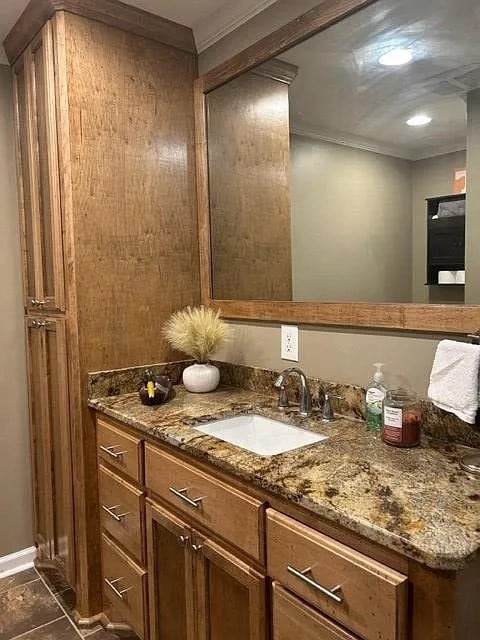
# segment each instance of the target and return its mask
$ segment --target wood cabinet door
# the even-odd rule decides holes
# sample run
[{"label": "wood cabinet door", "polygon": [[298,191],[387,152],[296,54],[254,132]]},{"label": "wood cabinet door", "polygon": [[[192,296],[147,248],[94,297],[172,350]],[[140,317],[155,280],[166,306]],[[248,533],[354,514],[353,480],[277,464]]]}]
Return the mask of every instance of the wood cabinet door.
[{"label": "wood cabinet door", "polygon": [[22,226],[25,304],[28,310],[65,310],[62,228],[56,118],[53,40],[51,24],[47,23],[14,67],[14,86],[17,140],[17,167],[19,186],[19,198]]},{"label": "wood cabinet door", "polygon": [[52,557],[62,568],[69,583],[75,585],[74,525],[73,518],[73,486],[70,424],[65,322],[63,318],[43,320],[45,373],[45,402],[46,430],[50,435],[50,453],[52,465],[53,538],[51,551]]},{"label": "wood cabinet door", "polygon": [[196,606],[198,626],[198,640],[266,640],[266,579],[251,567],[209,539],[201,540],[196,534],[193,549],[195,554],[196,582]]},{"label": "wood cabinet door", "polygon": [[278,583],[273,583],[273,640],[359,640],[354,636],[325,617],[317,610],[309,606],[298,598],[281,587]]},{"label": "wood cabinet door", "polygon": [[63,571],[70,584],[75,585],[72,467],[66,357],[65,319],[26,318],[27,337],[32,463],[35,524],[35,537],[41,559],[55,561]]},{"label": "wood cabinet door", "polygon": [[192,533],[190,528],[181,520],[159,506],[147,500],[146,512],[149,595],[150,640],[195,640],[194,603],[193,560],[191,543]]},{"label": "wood cabinet door", "polygon": [[38,549],[39,557],[43,560],[49,560],[52,556],[52,542],[54,537],[53,522],[51,433],[46,414],[45,395],[46,395],[45,336],[41,323],[37,319],[27,318],[26,323],[30,422],[33,497],[34,515],[34,539]]}]

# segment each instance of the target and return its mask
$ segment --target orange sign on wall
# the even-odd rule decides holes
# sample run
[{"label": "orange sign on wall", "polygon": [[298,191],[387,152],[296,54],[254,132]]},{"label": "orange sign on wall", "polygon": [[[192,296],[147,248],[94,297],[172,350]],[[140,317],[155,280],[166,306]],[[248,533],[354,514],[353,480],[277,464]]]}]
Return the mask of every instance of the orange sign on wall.
[{"label": "orange sign on wall", "polygon": [[454,175],[453,194],[461,194],[466,193],[466,189],[467,173],[466,169],[459,169],[454,171]]}]

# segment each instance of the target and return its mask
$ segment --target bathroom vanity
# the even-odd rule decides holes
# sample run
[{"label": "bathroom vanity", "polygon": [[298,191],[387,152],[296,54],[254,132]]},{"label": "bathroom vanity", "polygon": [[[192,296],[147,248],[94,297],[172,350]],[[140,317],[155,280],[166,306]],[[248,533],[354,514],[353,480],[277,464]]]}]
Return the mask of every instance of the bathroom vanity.
[{"label": "bathroom vanity", "polygon": [[[458,458],[464,448],[425,441],[419,449],[403,451],[389,447],[365,431],[362,421],[342,417],[327,425],[316,415],[301,419],[297,412],[279,413],[274,396],[232,386],[202,396],[189,393],[177,385],[175,398],[163,406],[152,408],[142,406],[136,392],[89,400],[96,415],[105,616],[114,625],[128,623],[141,638],[280,640],[324,638],[332,639],[431,640],[474,639],[478,622],[475,604],[479,583],[478,481],[458,469]],[[260,456],[195,430],[195,426],[244,413],[255,413],[325,434],[328,440],[275,456]]]}]

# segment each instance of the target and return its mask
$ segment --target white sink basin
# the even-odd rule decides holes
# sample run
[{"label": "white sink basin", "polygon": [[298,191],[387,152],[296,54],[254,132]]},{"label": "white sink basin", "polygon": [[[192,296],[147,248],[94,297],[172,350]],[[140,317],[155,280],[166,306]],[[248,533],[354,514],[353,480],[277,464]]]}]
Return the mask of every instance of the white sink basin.
[{"label": "white sink basin", "polygon": [[258,415],[240,415],[200,425],[193,428],[202,433],[210,435],[262,456],[268,456],[282,453],[326,440],[327,436],[315,433],[281,422]]}]

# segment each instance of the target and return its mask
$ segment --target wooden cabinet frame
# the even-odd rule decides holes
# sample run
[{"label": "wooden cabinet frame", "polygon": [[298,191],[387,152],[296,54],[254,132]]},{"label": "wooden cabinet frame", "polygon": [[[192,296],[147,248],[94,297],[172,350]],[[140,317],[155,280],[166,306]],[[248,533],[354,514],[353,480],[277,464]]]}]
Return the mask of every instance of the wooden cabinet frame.
[{"label": "wooden cabinet frame", "polygon": [[197,191],[200,249],[201,289],[203,303],[222,311],[224,317],[232,319],[277,322],[287,321],[296,323],[332,326],[357,327],[444,333],[472,333],[480,328],[480,305],[449,305],[384,303],[380,304],[349,302],[306,302],[251,300],[252,301],[212,299],[212,270],[211,257],[207,130],[206,111],[206,95],[211,91],[245,72],[294,46],[377,1],[373,0],[325,0],[323,3],[264,38],[202,76],[196,81],[195,96],[197,179]]},{"label": "wooden cabinet frame", "polygon": [[[24,278],[24,302],[26,310],[57,311],[65,311],[65,296],[62,225],[56,119],[55,81],[52,24],[47,22],[40,32],[14,66],[14,101],[18,186]],[[23,71],[25,84],[26,148],[22,154],[21,142],[21,129],[25,124],[21,122],[19,98],[18,72]],[[36,81],[35,55],[40,49],[44,87],[38,87]],[[47,259],[51,263],[53,292],[48,296],[44,276],[44,271]],[[41,180],[40,157],[42,153],[44,157],[44,180],[48,185],[47,194],[42,188]],[[50,223],[48,230],[44,229],[42,235],[42,217],[47,207],[50,212]],[[43,122],[39,123],[39,115],[37,111],[37,97],[41,95],[44,106]],[[39,149],[38,126],[44,126],[45,149]],[[51,248],[51,256],[45,256],[43,237],[43,233],[48,233],[48,243]],[[22,165],[28,169],[28,185],[24,184],[22,177]],[[33,248],[32,256],[28,251],[28,233],[32,234],[31,244]],[[26,188],[29,192],[28,205],[25,198]],[[28,261],[34,262],[30,271]],[[46,198],[42,208],[42,196]],[[31,224],[26,224],[29,217]]]},{"label": "wooden cabinet frame", "polygon": [[156,604],[158,596],[156,587],[157,581],[157,561],[155,557],[155,533],[156,526],[162,527],[177,537],[184,550],[184,557],[187,640],[210,640],[209,621],[209,604],[210,600],[208,584],[209,565],[215,566],[228,575],[248,591],[249,626],[249,640],[266,640],[266,578],[251,567],[211,539],[198,533],[193,526],[157,504],[147,499],[146,503],[147,548],[149,583],[149,602],[150,636],[151,640],[162,637],[157,614]]},{"label": "wooden cabinet frame", "polygon": [[[26,338],[28,347],[29,401],[31,432],[31,451],[33,475],[34,537],[39,549],[41,560],[52,561],[61,567],[70,583],[74,583],[75,573],[73,498],[69,405],[67,375],[65,320],[60,318],[28,317],[26,321]],[[49,361],[49,340],[55,340],[54,362]],[[57,505],[57,496],[62,501]],[[64,526],[57,526],[61,520]]]}]

